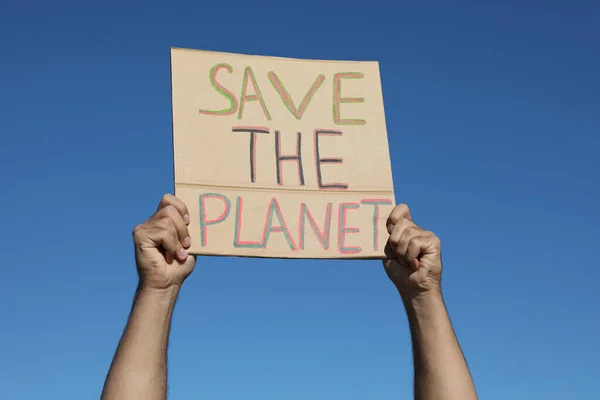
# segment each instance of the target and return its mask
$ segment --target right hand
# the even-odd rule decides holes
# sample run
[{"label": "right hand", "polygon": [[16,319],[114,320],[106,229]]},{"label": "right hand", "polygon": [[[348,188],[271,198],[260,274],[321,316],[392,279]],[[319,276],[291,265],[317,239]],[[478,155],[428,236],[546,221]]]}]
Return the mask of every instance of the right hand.
[{"label": "right hand", "polygon": [[165,194],[159,204],[158,209],[147,221],[135,227],[133,234],[134,239],[136,264],[140,280],[140,286],[152,289],[168,289],[180,286],[193,270],[196,262],[196,258],[188,254],[186,249],[190,248],[191,242],[188,230],[189,216],[186,205],[178,198],[169,194]]}]

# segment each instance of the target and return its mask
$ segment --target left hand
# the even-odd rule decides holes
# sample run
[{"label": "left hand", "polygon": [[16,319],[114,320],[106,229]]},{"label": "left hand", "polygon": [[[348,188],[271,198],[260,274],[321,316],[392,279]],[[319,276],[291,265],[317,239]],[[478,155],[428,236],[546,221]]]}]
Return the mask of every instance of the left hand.
[{"label": "left hand", "polygon": [[390,236],[386,249],[387,258],[383,263],[388,276],[396,286],[403,298],[412,297],[427,292],[441,290],[441,280],[442,268],[440,240],[434,233],[423,229],[413,222],[408,205],[402,204],[395,207],[388,218],[387,227]]}]

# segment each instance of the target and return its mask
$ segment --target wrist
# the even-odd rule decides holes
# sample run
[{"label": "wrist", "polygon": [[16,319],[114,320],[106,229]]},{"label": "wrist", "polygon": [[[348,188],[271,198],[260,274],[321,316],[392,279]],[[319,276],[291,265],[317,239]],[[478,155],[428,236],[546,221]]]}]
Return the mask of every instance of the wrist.
[{"label": "wrist", "polygon": [[149,285],[143,282],[139,282],[138,286],[136,289],[136,297],[150,298],[154,301],[161,303],[174,303],[177,299],[179,293],[180,287],[179,285],[174,285],[164,288],[157,288]]},{"label": "wrist", "polygon": [[430,313],[440,308],[445,308],[442,292],[440,287],[414,293],[402,294],[401,292],[401,297],[407,313],[411,316],[417,316],[426,313]]}]

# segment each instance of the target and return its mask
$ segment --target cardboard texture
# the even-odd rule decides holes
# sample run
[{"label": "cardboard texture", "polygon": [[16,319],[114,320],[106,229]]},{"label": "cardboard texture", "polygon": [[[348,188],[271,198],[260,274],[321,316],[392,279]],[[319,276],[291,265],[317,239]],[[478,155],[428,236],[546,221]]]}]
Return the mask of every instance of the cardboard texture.
[{"label": "cardboard texture", "polygon": [[388,237],[385,222],[395,203],[378,62],[318,61],[255,56],[172,48],[171,57],[175,194],[189,207],[191,221],[189,228],[193,244],[189,252],[193,254],[287,258],[384,258],[384,247]]}]

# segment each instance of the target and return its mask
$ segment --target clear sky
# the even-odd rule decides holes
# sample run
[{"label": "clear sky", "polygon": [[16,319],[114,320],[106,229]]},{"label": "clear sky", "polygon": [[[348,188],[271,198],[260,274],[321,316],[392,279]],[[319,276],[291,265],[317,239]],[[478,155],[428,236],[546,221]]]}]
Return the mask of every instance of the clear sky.
[{"label": "clear sky", "polygon": [[[171,1],[100,2],[5,0],[0,2],[0,168],[3,252],[0,279],[0,397],[7,399],[96,400],[126,319],[136,283],[130,230],[153,212],[162,194],[172,190],[171,119],[169,50],[170,46],[301,58],[376,60],[380,63],[397,200],[410,204],[416,222],[441,236],[445,261],[444,290],[449,309],[482,400],[600,399],[599,305],[600,141],[600,4],[596,1],[436,1],[424,2],[384,1],[227,2]],[[378,261],[293,261],[202,258],[183,289],[175,314],[170,349],[170,391],[172,399],[349,400],[407,399],[412,396],[412,367],[407,323],[401,303]]]}]

